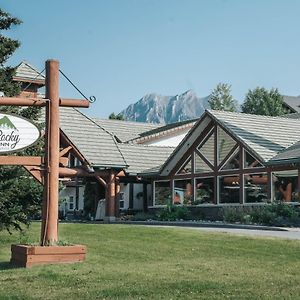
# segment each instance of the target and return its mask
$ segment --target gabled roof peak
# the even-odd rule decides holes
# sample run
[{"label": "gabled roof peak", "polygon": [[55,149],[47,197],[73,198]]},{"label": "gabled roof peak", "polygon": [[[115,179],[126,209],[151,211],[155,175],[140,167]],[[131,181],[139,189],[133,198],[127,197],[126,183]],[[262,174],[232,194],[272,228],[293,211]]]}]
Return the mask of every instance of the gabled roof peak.
[{"label": "gabled roof peak", "polygon": [[27,62],[26,61],[22,61],[17,67],[15,77],[14,75],[13,80],[17,81],[28,82],[33,82],[42,86],[45,85],[45,76],[42,74],[35,68]]}]

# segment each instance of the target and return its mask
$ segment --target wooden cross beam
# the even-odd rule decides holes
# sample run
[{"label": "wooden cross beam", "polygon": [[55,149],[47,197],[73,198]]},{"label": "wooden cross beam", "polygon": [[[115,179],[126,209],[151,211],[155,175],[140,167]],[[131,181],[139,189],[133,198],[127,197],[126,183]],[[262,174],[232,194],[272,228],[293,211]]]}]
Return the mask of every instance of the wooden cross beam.
[{"label": "wooden cross beam", "polygon": [[[0,106],[34,106],[41,107],[46,106],[46,103],[51,100],[46,99],[42,99],[18,97],[0,97]],[[89,101],[84,99],[80,99],[76,100],[77,99],[71,99],[59,98],[58,103],[59,101],[59,106],[64,107],[79,107],[88,108],[89,106]]]}]

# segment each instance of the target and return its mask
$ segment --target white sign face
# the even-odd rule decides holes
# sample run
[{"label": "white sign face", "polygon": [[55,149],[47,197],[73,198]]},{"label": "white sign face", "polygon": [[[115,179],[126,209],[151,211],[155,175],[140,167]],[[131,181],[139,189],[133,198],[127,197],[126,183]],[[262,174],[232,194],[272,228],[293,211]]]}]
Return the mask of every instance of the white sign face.
[{"label": "white sign face", "polygon": [[21,117],[14,115],[0,113],[0,153],[15,152],[22,149],[30,146],[38,140],[40,136],[40,132],[38,128],[30,121]]}]

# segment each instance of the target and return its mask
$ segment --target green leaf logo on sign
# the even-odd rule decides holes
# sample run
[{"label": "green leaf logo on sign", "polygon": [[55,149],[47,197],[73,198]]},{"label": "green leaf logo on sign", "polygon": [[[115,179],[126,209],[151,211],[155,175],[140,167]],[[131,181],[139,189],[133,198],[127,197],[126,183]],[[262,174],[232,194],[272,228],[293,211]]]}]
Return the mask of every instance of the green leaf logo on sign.
[{"label": "green leaf logo on sign", "polygon": [[38,140],[40,136],[40,132],[38,128],[30,121],[24,118],[15,115],[7,114],[0,113],[0,153],[4,153],[15,152],[30,146]]}]

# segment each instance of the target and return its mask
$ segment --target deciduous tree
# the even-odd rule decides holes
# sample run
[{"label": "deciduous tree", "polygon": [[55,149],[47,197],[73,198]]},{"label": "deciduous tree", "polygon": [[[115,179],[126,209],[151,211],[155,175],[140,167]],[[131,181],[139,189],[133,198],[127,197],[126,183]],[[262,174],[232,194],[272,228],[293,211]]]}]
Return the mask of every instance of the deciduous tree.
[{"label": "deciduous tree", "polygon": [[252,114],[271,116],[279,116],[285,114],[286,112],[283,106],[283,96],[279,92],[277,88],[272,88],[270,91],[262,87],[258,87],[253,90],[249,90],[245,97],[245,100],[242,106],[242,112]]},{"label": "deciduous tree", "polygon": [[227,84],[223,83],[219,83],[213,90],[210,97],[209,102],[211,109],[215,110],[230,111],[232,112],[237,111],[237,102],[233,97],[231,94],[231,86]]}]

